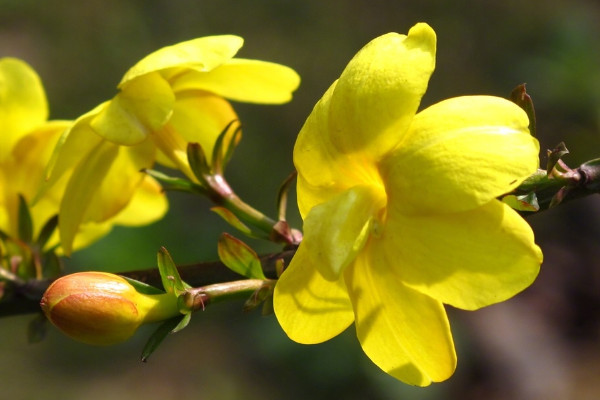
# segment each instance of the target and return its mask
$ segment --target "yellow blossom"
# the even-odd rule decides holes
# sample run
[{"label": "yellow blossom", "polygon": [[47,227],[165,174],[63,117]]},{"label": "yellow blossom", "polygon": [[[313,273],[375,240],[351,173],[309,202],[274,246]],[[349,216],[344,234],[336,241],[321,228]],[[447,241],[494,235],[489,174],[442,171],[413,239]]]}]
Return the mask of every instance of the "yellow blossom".
[{"label": "yellow blossom", "polygon": [[[73,126],[73,121],[48,121],[48,106],[42,83],[33,69],[23,61],[12,58],[2,58],[0,62],[0,149],[0,229],[13,237],[18,237],[18,195],[23,196],[30,208],[35,236],[50,218],[58,213],[66,181],[59,182],[41,196],[36,196],[44,180],[44,170],[52,154],[52,150],[63,132]],[[136,218],[137,208],[149,197],[166,206],[157,183],[147,182],[145,188],[134,202],[137,206],[108,221],[104,219],[85,225],[75,232],[75,248],[81,247],[107,233],[113,224],[133,224]],[[48,245],[57,245],[58,234]]]},{"label": "yellow blossom", "polygon": [[471,310],[506,300],[533,283],[543,258],[527,222],[496,197],[512,190],[537,169],[538,142],[528,132],[528,117],[519,107],[504,99],[488,96],[469,96],[448,99],[416,113],[435,65],[436,34],[426,23],[416,24],[407,35],[390,33],[372,40],[353,59],[315,107],[301,130],[293,153],[298,175],[298,202],[304,222],[305,236],[295,256],[275,287],[274,310],[284,331],[295,341],[308,344],[321,342],[336,336],[354,322],[361,346],[370,359],[387,373],[407,383],[423,386],[447,379],[455,370],[456,356],[444,304]]},{"label": "yellow blossom", "polygon": [[67,171],[74,168],[74,173],[68,184],[60,213],[60,230],[62,243],[67,251],[77,228],[81,223],[106,218],[120,211],[135,193],[143,179],[140,169],[152,167],[155,161],[169,167],[181,169],[192,181],[196,179],[188,163],[186,153],[187,144],[191,142],[199,143],[208,157],[209,162],[216,139],[225,126],[237,117],[228,100],[259,103],[283,103],[289,101],[299,82],[298,75],[291,69],[281,65],[260,61],[233,58],[243,43],[241,37],[226,35],[200,38],[163,48],[147,56],[135,65],[125,74],[118,87],[120,91],[117,95],[79,118],[71,129],[64,134],[48,169],[49,187]]},{"label": "yellow blossom", "polygon": [[43,295],[41,302],[41,308],[49,320],[58,328],[72,338],[88,344],[101,345],[115,344],[129,339],[142,324],[161,321],[180,315],[177,303],[177,297],[169,293],[155,294],[146,294],[138,292],[124,277],[104,272],[80,272],[62,277],[53,282]]}]

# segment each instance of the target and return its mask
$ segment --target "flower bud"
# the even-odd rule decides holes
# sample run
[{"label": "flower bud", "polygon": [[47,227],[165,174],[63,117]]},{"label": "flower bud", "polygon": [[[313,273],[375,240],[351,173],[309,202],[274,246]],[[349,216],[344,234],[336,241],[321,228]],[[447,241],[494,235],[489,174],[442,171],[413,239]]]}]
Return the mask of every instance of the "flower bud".
[{"label": "flower bud", "polygon": [[75,340],[94,345],[109,345],[124,341],[131,337],[142,323],[161,321],[179,315],[176,296],[168,293],[151,295],[140,293],[123,277],[113,274],[101,272],[82,272],[72,274],[59,278],[48,287],[41,301],[41,307],[46,316],[56,327]]}]

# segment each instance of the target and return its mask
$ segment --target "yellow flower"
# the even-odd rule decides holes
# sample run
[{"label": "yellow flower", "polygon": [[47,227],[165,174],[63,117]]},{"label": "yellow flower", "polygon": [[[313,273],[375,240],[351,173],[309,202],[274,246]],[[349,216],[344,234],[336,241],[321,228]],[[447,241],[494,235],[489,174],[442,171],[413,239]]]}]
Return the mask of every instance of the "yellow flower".
[{"label": "yellow flower", "polygon": [[80,117],[72,128],[63,137],[49,166],[50,186],[67,170],[76,168],[68,184],[60,214],[61,239],[67,251],[76,228],[83,222],[107,218],[122,209],[137,190],[143,179],[140,169],[152,167],[155,161],[167,166],[180,169],[191,179],[196,179],[187,161],[186,148],[189,142],[200,143],[209,160],[217,137],[227,124],[237,117],[230,104],[225,98],[237,101],[261,103],[283,103],[289,101],[299,82],[298,75],[290,68],[266,62],[233,58],[244,41],[238,36],[215,36],[196,39],[160,49],[141,60],[126,73],[119,85],[120,92],[113,98]]},{"label": "yellow flower", "polygon": [[372,40],[353,59],[315,107],[301,131],[294,150],[294,161],[298,171],[298,201],[306,233],[297,253],[275,287],[274,310],[284,331],[295,341],[309,344],[329,340],[355,322],[358,338],[365,353],[385,372],[407,383],[424,386],[448,378],[455,370],[456,356],[444,304],[471,310],[506,300],[533,283],[543,259],[529,226],[516,212],[495,198],[513,189],[536,170],[539,145],[529,133],[526,113],[509,101],[491,96],[473,96],[448,99],[416,113],[435,64],[436,34],[428,25],[420,22],[411,29],[408,36],[391,33]]},{"label": "yellow flower", "polygon": [[82,272],[64,276],[52,283],[45,293],[41,301],[42,310],[49,320],[64,333],[74,339],[88,344],[101,345],[115,344],[129,339],[142,324],[161,321],[180,315],[177,304],[177,297],[170,293],[156,294],[146,294],[138,292],[128,281],[117,275],[101,272]]},{"label": "yellow flower", "polygon": [[[23,61],[12,58],[2,58],[0,62],[0,169],[0,229],[16,238],[18,234],[18,196],[22,195],[30,206],[35,236],[50,218],[58,213],[66,182],[70,174],[40,195],[38,193],[44,181],[44,171],[54,148],[62,133],[73,125],[73,121],[48,121],[48,106],[42,83],[33,69]],[[108,221],[107,218],[99,219],[74,231],[75,248],[83,247],[107,233],[113,224],[131,225],[148,222],[139,217],[139,209],[151,199],[156,204],[161,204],[163,214],[167,206],[158,184],[147,179],[144,188],[127,209]],[[48,245],[55,245],[58,241],[58,234]]]}]

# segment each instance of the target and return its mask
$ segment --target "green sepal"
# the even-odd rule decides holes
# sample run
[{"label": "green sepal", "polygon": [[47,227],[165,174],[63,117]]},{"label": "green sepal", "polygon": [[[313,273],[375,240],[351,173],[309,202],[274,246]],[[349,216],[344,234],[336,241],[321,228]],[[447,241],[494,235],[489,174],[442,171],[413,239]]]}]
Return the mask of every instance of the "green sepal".
[{"label": "green sepal", "polygon": [[237,145],[241,139],[241,125],[238,125],[233,131],[231,139],[227,143],[227,148],[223,149],[225,138],[228,134],[228,132],[233,125],[239,121],[233,120],[228,123],[218,136],[213,149],[212,160],[212,167],[211,169],[213,173],[222,175],[226,166],[230,160]]},{"label": "green sepal", "polygon": [[30,213],[29,208],[25,199],[21,194],[19,194],[18,219],[18,231],[19,239],[27,243],[31,243],[33,239],[33,225],[32,218]]},{"label": "green sepal", "polygon": [[[165,321],[157,328],[148,340],[142,352],[141,359],[142,362],[147,362],[149,357],[158,347],[161,344],[168,334],[172,333],[183,321],[188,316],[179,316],[172,318]],[[189,318],[187,318],[187,319],[189,323]]]},{"label": "green sepal", "polygon": [[136,291],[142,294],[152,295],[163,294],[165,293],[165,291],[143,282],[125,276],[119,275],[127,281],[134,287]]},{"label": "green sepal", "polygon": [[297,171],[293,171],[282,183],[279,188],[277,196],[277,204],[278,216],[279,220],[286,220],[287,198],[288,192],[290,187],[297,175]]},{"label": "green sepal", "polygon": [[192,314],[191,312],[183,315],[178,324],[172,329],[171,333],[176,333],[184,329],[189,323],[191,319]]},{"label": "green sepal", "polygon": [[266,299],[272,298],[273,287],[268,285],[264,285],[255,291],[251,296],[245,303],[243,307],[243,312],[248,312],[253,310],[263,303]]},{"label": "green sepal", "polygon": [[48,320],[43,313],[39,313],[29,322],[27,331],[28,341],[29,344],[38,343],[42,341],[45,337],[48,330],[48,326],[47,322]]},{"label": "green sepal", "polygon": [[554,149],[548,150],[547,155],[548,157],[546,169],[547,173],[550,174],[558,162],[564,156],[569,153],[568,149],[566,147],[564,142],[560,142]]},{"label": "green sepal", "polygon": [[154,178],[160,182],[164,190],[171,191],[178,191],[190,193],[196,193],[205,194],[207,193],[204,187],[188,180],[183,178],[169,176],[161,172],[155,170],[149,169],[141,170]]},{"label": "green sepal", "polygon": [[63,267],[60,258],[56,254],[53,249],[51,249],[42,253],[42,261],[41,265],[43,266],[42,273],[42,278],[48,279],[52,279],[62,275],[63,271]]},{"label": "green sepal", "polygon": [[532,212],[539,211],[540,208],[538,202],[536,194],[533,192],[523,195],[506,195],[501,200],[512,208],[518,211],[530,211]]},{"label": "green sepal", "polygon": [[38,245],[40,249],[44,249],[48,241],[52,235],[55,231],[58,225],[58,215],[55,215],[49,219],[44,225],[41,230],[36,240],[36,244]]},{"label": "green sepal", "polygon": [[257,238],[264,238],[265,236],[262,232],[256,231],[242,222],[238,217],[226,208],[217,206],[209,209],[218,214],[222,218],[229,224],[233,227],[247,236]]},{"label": "green sepal", "polygon": [[525,111],[529,119],[529,130],[531,135],[535,137],[536,135],[536,121],[535,112],[532,99],[526,91],[526,84],[519,84],[511,93],[511,100]]},{"label": "green sepal", "polygon": [[233,271],[245,277],[252,279],[266,279],[263,272],[261,262],[256,253],[250,247],[240,240],[224,232],[219,239],[218,244],[218,252],[220,260],[229,268]]},{"label": "green sepal", "polygon": [[190,288],[181,278],[175,264],[165,247],[161,247],[157,254],[157,262],[159,271],[164,289],[167,293],[173,293],[178,296]]},{"label": "green sepal", "polygon": [[202,186],[206,187],[210,187],[210,186],[206,178],[212,175],[211,169],[208,163],[206,156],[202,147],[199,143],[191,142],[187,144],[187,154],[188,162],[192,171]]}]

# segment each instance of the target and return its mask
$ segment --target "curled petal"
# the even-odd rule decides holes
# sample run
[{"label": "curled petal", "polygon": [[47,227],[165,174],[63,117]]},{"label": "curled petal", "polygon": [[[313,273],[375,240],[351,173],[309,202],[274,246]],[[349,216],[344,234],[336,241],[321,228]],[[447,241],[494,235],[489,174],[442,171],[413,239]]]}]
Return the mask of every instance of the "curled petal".
[{"label": "curled petal", "polygon": [[441,303],[404,285],[386,264],[375,260],[373,255],[377,255],[378,249],[368,247],[368,253],[361,254],[353,265],[346,270],[345,275],[356,318],[357,334],[363,349],[372,361],[387,373],[409,384],[425,386],[433,382],[445,380],[453,374],[456,364],[456,357],[448,319]]},{"label": "curled petal", "polygon": [[382,173],[392,204],[407,213],[431,213],[464,211],[485,204],[494,198],[512,190],[535,171],[538,165],[539,143],[529,133],[527,115],[513,103],[497,97],[485,96],[468,96],[449,99],[436,104],[417,114],[405,139],[396,150],[382,162]]},{"label": "curled petal", "polygon": [[301,244],[292,261],[277,282],[274,293],[274,311],[281,326],[288,336],[293,340],[300,343],[309,344],[319,343],[331,339],[346,329],[353,322],[354,317],[343,279],[333,282],[324,279],[312,263],[303,244]]},{"label": "curled petal", "polygon": [[529,286],[538,274],[543,254],[535,244],[532,229],[514,210],[496,199],[484,206],[461,213],[405,217],[401,215],[390,215],[382,239],[387,262],[405,284],[439,301],[459,308],[472,310],[508,299]]},{"label": "curled petal", "polygon": [[170,46],[165,47],[154,52],[144,58],[131,68],[125,75],[119,85],[119,87],[134,79],[152,72],[161,72],[168,77],[168,74],[166,70],[173,69],[175,74],[179,69],[192,69],[203,72],[210,71],[233,57],[243,45],[243,38],[231,35],[223,35],[221,36],[212,36],[204,37],[183,42]]},{"label": "curled petal", "polygon": [[117,144],[129,146],[137,144],[145,140],[150,134],[163,126],[171,115],[175,101],[175,96],[167,81],[157,73],[151,73],[123,85],[120,92],[90,121],[91,128],[100,136]]},{"label": "curled petal", "polygon": [[301,79],[296,72],[290,68],[279,64],[256,60],[238,59],[233,59],[208,72],[204,73],[193,70],[176,77],[172,83],[174,92],[189,90],[204,90],[229,99],[242,102],[270,104],[281,104],[291,100],[293,91],[297,89]]}]

